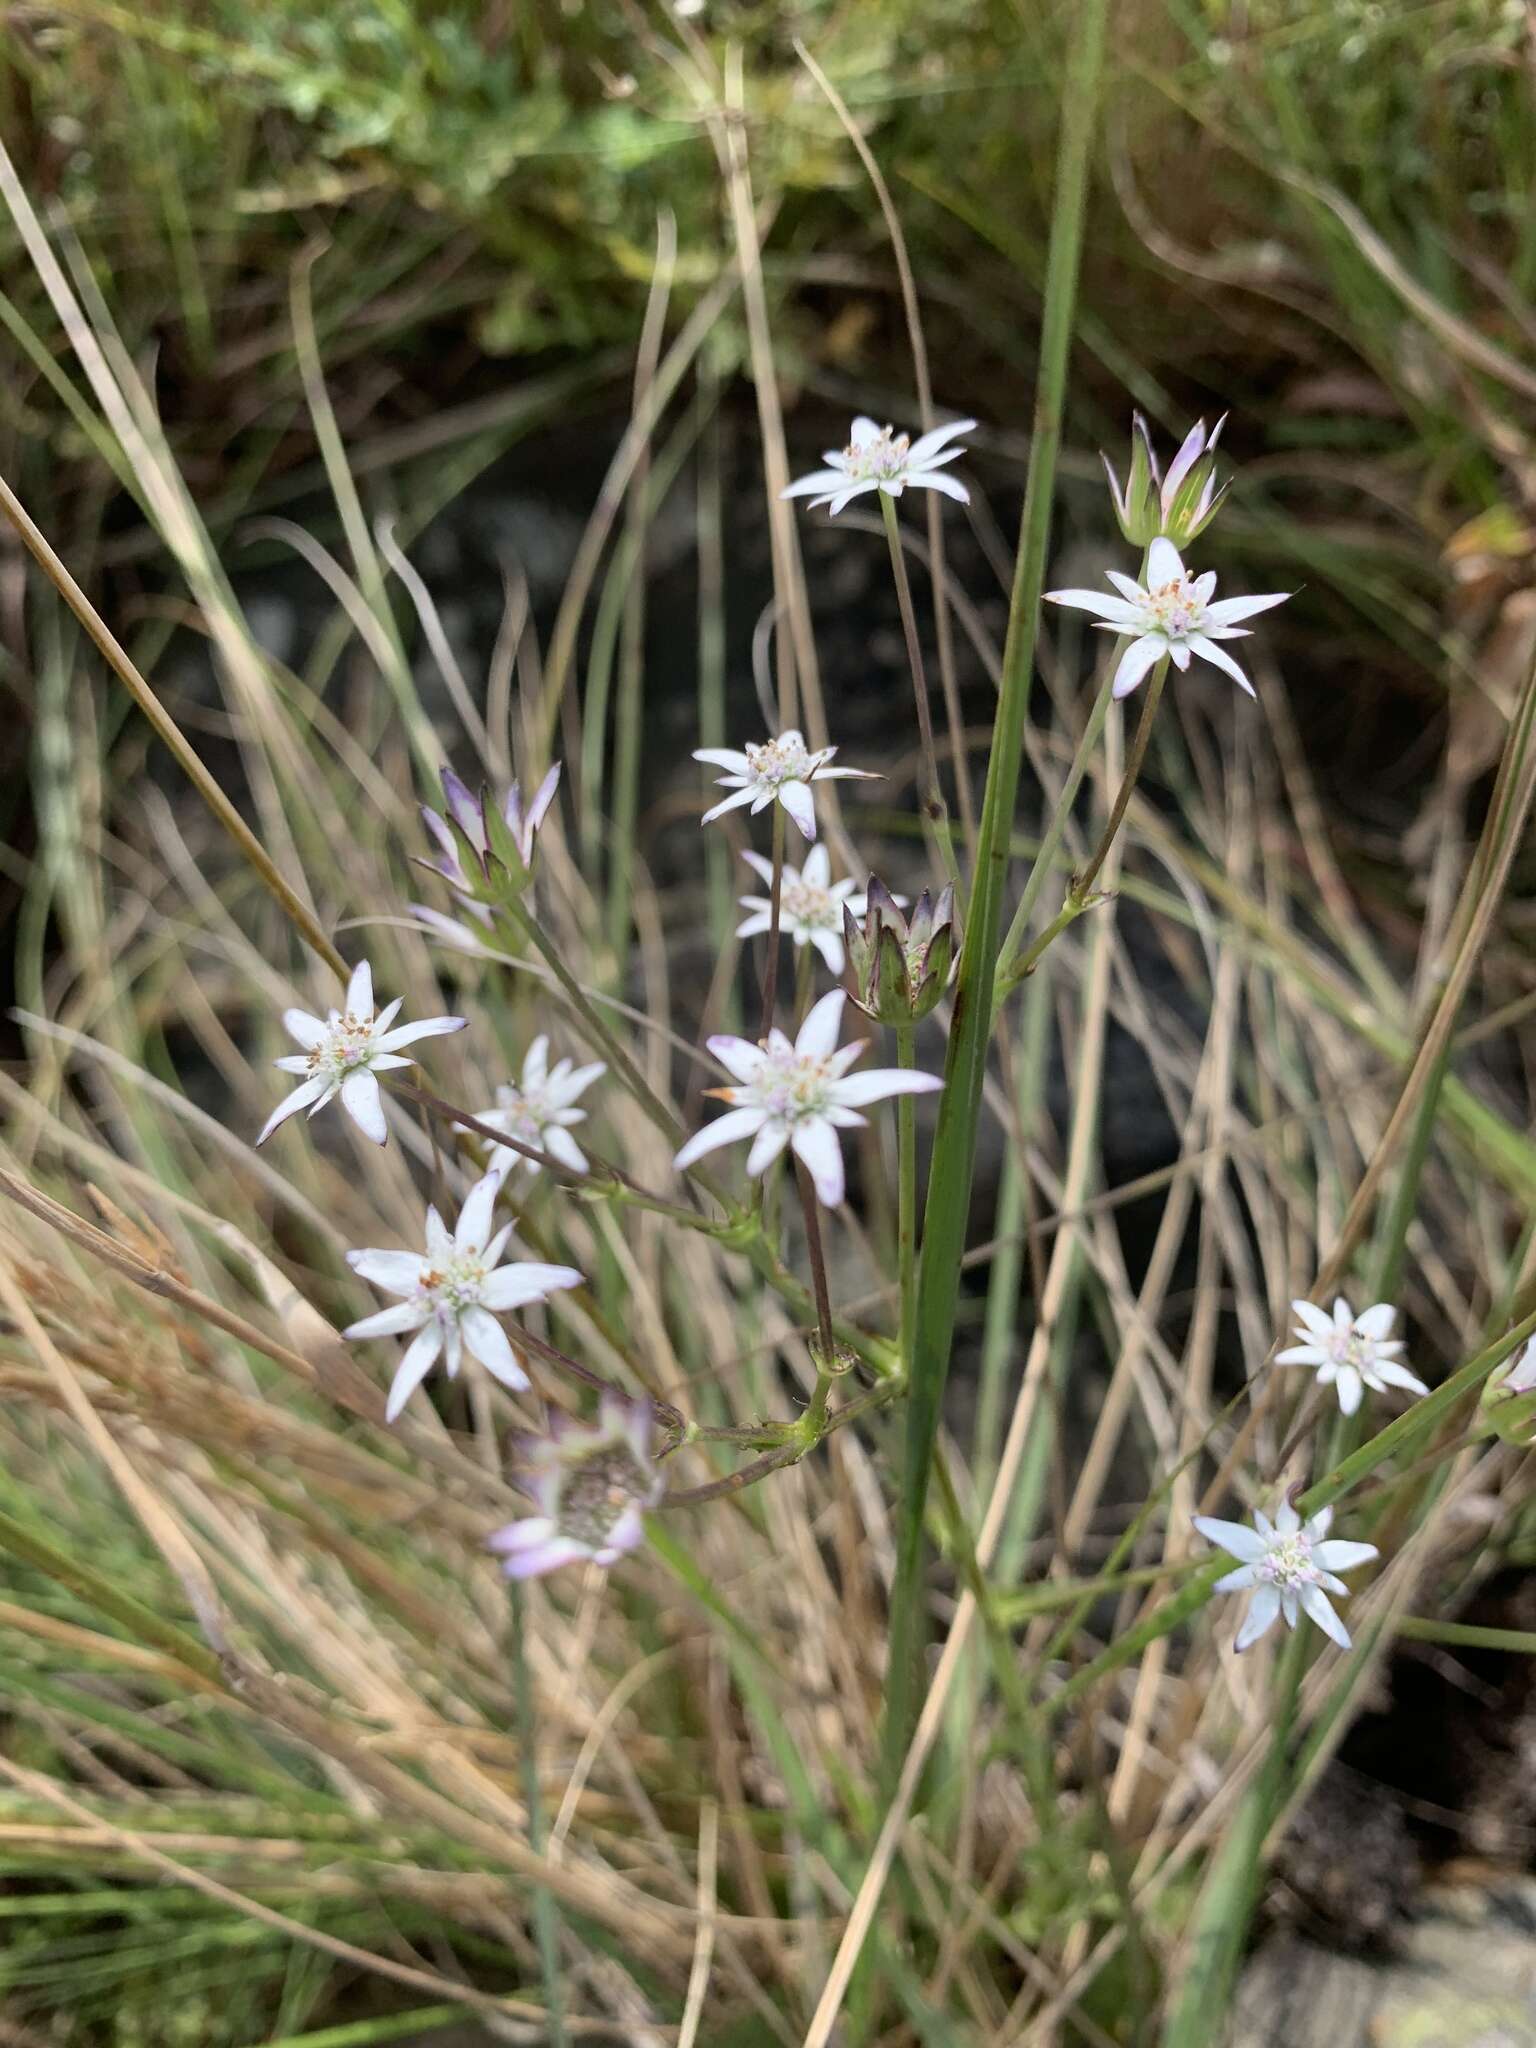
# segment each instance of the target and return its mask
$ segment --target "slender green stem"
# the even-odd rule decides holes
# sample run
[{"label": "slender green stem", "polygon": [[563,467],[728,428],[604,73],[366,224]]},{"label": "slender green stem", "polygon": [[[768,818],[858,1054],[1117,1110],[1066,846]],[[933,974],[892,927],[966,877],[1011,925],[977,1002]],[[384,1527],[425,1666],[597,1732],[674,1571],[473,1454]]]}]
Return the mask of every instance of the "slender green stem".
[{"label": "slender green stem", "polygon": [[[899,1094],[896,1099],[896,1270],[901,1282],[901,1362],[903,1373],[912,1371],[912,1343],[917,1311],[917,1097]],[[917,1066],[917,1035],[910,1023],[896,1025],[896,1063],[899,1068]]]},{"label": "slender green stem", "polygon": [[653,1123],[674,1146],[681,1143],[683,1132],[677,1117],[656,1094],[571,971],[554,941],[546,934],[520,900],[510,904],[511,915],[519,930],[531,941],[592,1036],[613,1065],[615,1073]]},{"label": "slender green stem", "polygon": [[776,801],[771,805],[772,825],[770,908],[770,923],[767,938],[767,956],[764,974],[761,1037],[766,1040],[774,1025],[776,1009],[781,927],[782,886],[785,851],[785,815],[781,805]]},{"label": "slender green stem", "polygon": [[1032,866],[1024,890],[1000,952],[998,974],[1000,988],[1016,978],[1009,970],[1019,949],[1041,890],[1055,865],[1064,831],[1087,766],[1098,750],[1112,699],[1113,670],[1109,671],[1095,699],[1086,728],[1074,754],[1063,791]]},{"label": "slender green stem", "polygon": [[[522,1584],[510,1581],[511,1651],[515,1690],[515,1709],[527,1820],[528,1847],[536,1853],[543,1849],[544,1823],[538,1765],[536,1718],[530,1662],[527,1653],[527,1607]],[[553,2048],[564,2048],[566,2037],[560,1951],[560,1916],[554,1896],[546,1885],[534,1885],[534,1921],[548,2016],[547,2037]]]},{"label": "slender green stem", "polygon": [[838,1355],[820,1224],[818,1200],[809,1172],[797,1157],[795,1164],[795,1175],[803,1213],[817,1315],[820,1355],[819,1370],[835,1368]]},{"label": "slender green stem", "polygon": [[1002,907],[1050,532],[1053,486],[1060,441],[1087,187],[1105,34],[1108,0],[1085,0],[1075,13],[1066,83],[1045,291],[1039,377],[1026,492],[997,715],[984,796],[976,873],[961,961],[924,1219],[892,1604],[884,1741],[885,1783],[894,1785],[916,1721],[924,1628],[924,1512],[952,1344],[991,1024]]},{"label": "slender green stem", "polygon": [[924,815],[934,831],[949,880],[959,882],[949,815],[940,779],[926,675],[894,499],[882,490],[878,495],[883,513],[918,718],[924,786],[921,799]]}]

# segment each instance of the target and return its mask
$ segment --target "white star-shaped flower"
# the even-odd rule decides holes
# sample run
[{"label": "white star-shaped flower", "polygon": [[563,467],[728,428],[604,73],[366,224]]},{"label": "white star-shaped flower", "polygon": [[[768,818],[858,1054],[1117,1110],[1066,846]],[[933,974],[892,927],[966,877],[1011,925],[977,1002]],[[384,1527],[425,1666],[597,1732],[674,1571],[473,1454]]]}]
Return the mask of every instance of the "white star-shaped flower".
[{"label": "white star-shaped flower", "polygon": [[375,1017],[370,963],[363,961],[352,971],[342,1012],[332,1010],[324,1021],[295,1007],[283,1012],[283,1027],[306,1051],[276,1059],[278,1069],[307,1077],[272,1112],[256,1140],[258,1147],[288,1118],[304,1108],[312,1116],[339,1093],[343,1107],[366,1136],[381,1145],[387,1141],[387,1127],[376,1072],[412,1066],[416,1062],[401,1056],[401,1048],[420,1039],[464,1029],[465,1019],[444,1016],[390,1028],[402,1000],[397,998]]},{"label": "white star-shaped flower", "polygon": [[[568,1127],[586,1120],[587,1111],[574,1106],[583,1092],[608,1070],[602,1061],[575,1068],[570,1058],[563,1058],[551,1069],[548,1063],[549,1039],[542,1034],[529,1046],[518,1083],[498,1085],[496,1106],[476,1113],[478,1118],[523,1143],[538,1148],[577,1172],[587,1172],[587,1160],[568,1133]],[[522,1166],[538,1172],[538,1163],[509,1147],[496,1146],[487,1161],[490,1168],[511,1172]]]},{"label": "white star-shaped flower", "polygon": [[837,778],[880,779],[870,772],[830,765],[838,749],[832,746],[810,751],[800,731],[791,729],[776,737],[738,751],[731,749],[696,749],[692,758],[729,771],[718,778],[718,784],[734,792],[705,813],[700,823],[707,824],[731,810],[750,804],[754,816],[777,800],[808,840],[817,838],[812,783]]},{"label": "white star-shaped flower", "polygon": [[746,1172],[757,1177],[788,1145],[809,1171],[819,1200],[827,1207],[839,1206],[845,1195],[845,1176],[838,1131],[866,1124],[860,1108],[895,1094],[931,1092],[943,1087],[940,1078],[908,1069],[876,1069],[850,1076],[847,1071],[863,1050],[864,1040],[836,1048],[846,994],[838,989],[821,998],[808,1013],[793,1044],[775,1027],[762,1045],[724,1034],[710,1037],[708,1047],[741,1085],[708,1091],[734,1107],[688,1141],[675,1158],[681,1168],[721,1146],[752,1139]]},{"label": "white star-shaped flower", "polygon": [[649,1403],[605,1392],[593,1425],[552,1416],[547,1437],[520,1439],[522,1468],[515,1481],[534,1498],[540,1512],[509,1524],[487,1539],[488,1547],[502,1557],[502,1568],[508,1579],[526,1579],[586,1558],[606,1568],[639,1546],[644,1536],[643,1516],[661,1497],[664,1484],[651,1456],[652,1412]]},{"label": "white star-shaped flower", "polygon": [[1296,1509],[1287,1501],[1278,1509],[1273,1524],[1263,1512],[1255,1512],[1253,1527],[1203,1516],[1194,1517],[1194,1526],[1209,1540],[1241,1561],[1239,1567],[1216,1582],[1215,1592],[1250,1590],[1254,1593],[1234,1646],[1240,1652],[1262,1637],[1280,1615],[1294,1629],[1300,1610],[1344,1649],[1351,1647],[1350,1635],[1326,1595],[1347,1595],[1348,1589],[1336,1575],[1378,1557],[1377,1548],[1371,1544],[1326,1539],[1333,1511],[1326,1507],[1303,1524]]},{"label": "white star-shaped flower", "polygon": [[512,1230],[509,1224],[491,1236],[494,1207],[503,1176],[493,1170],[471,1187],[451,1236],[434,1206],[426,1210],[425,1255],[378,1248],[349,1251],[347,1261],[355,1272],[385,1292],[402,1298],[396,1304],[351,1324],[341,1333],[350,1341],[417,1331],[401,1360],[387,1397],[386,1420],[393,1421],[441,1354],[450,1377],[457,1375],[464,1349],[500,1382],[517,1392],[530,1384],[496,1316],[582,1284],[582,1275],[571,1267],[528,1261],[499,1264]]},{"label": "white star-shaped flower", "polygon": [[934,489],[962,503],[969,503],[969,492],[944,466],[965,452],[947,444],[977,426],[975,419],[957,420],[912,440],[907,434],[896,435],[890,425],[882,427],[865,415],[854,419],[848,446],[842,451],[824,451],[825,468],[797,479],[781,492],[781,498],[810,497],[813,509],[825,503],[834,516],[856,497],[874,490],[898,498],[906,488]]},{"label": "white star-shaped flower", "polygon": [[1111,598],[1083,588],[1047,592],[1049,601],[1096,614],[1101,628],[1130,637],[1115,673],[1112,694],[1119,699],[1133,691],[1152,667],[1165,655],[1183,672],[1195,655],[1224,671],[1250,696],[1255,695],[1251,682],[1219,642],[1248,634],[1237,622],[1285,602],[1291,592],[1212,601],[1217,579],[1213,571],[1191,578],[1173,542],[1161,536],[1152,541],[1148,552],[1146,589],[1118,571],[1105,571],[1120,596]]},{"label": "white star-shaped flower", "polygon": [[[812,943],[833,975],[841,975],[844,966],[843,913],[845,907],[855,919],[865,916],[866,898],[852,879],[830,881],[830,856],[824,844],[816,844],[807,855],[802,869],[784,862],[781,881],[780,930],[791,937],[796,948]],[[769,932],[772,927],[772,898],[747,895],[738,900],[751,914],[737,929],[737,937],[744,938]],[[771,862],[749,849],[742,857],[771,889],[773,872]]]},{"label": "white star-shaped flower", "polygon": [[1315,1367],[1320,1385],[1336,1385],[1342,1413],[1352,1416],[1359,1408],[1365,1387],[1376,1391],[1395,1386],[1423,1396],[1429,1389],[1396,1359],[1405,1348],[1403,1341],[1389,1338],[1396,1314],[1391,1304],[1379,1303],[1355,1315],[1343,1296],[1335,1300],[1332,1316],[1310,1301],[1294,1300],[1291,1306],[1299,1321],[1295,1334],[1304,1341],[1277,1354],[1277,1364]]}]

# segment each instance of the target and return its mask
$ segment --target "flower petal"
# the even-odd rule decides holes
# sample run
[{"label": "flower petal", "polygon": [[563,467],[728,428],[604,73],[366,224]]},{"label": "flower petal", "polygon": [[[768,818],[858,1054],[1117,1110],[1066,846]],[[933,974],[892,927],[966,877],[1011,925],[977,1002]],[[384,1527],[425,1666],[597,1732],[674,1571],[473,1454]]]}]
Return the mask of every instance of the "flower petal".
[{"label": "flower petal", "polygon": [[1267,1541],[1251,1526],[1200,1515],[1193,1518],[1193,1526],[1211,1542],[1246,1564],[1258,1563],[1267,1554]]},{"label": "flower petal", "polygon": [[466,1348],[493,1377],[514,1391],[526,1391],[530,1383],[500,1325],[485,1308],[471,1306],[460,1315],[459,1322]]},{"label": "flower petal", "polygon": [[1330,1603],[1326,1593],[1316,1584],[1304,1587],[1300,1593],[1300,1603],[1303,1610],[1323,1632],[1344,1649],[1349,1649],[1352,1645],[1350,1634]]},{"label": "flower petal", "polygon": [[1378,1341],[1390,1338],[1396,1315],[1396,1309],[1389,1303],[1377,1303],[1361,1311],[1354,1319],[1354,1328],[1363,1335]]},{"label": "flower petal", "polygon": [[1207,606],[1207,616],[1213,624],[1230,625],[1274,607],[1290,598],[1294,594],[1286,592],[1216,600]]},{"label": "flower petal", "polygon": [[1183,578],[1184,566],[1176,546],[1165,536],[1159,536],[1152,541],[1148,550],[1146,567],[1147,589],[1154,590]]},{"label": "flower petal", "polygon": [[785,500],[835,491],[843,486],[847,480],[843,472],[831,469],[824,469],[804,475],[781,490],[780,498]]},{"label": "flower petal", "polygon": [[775,1119],[764,1123],[755,1138],[746,1162],[746,1171],[749,1177],[760,1177],[782,1152],[789,1139],[789,1126],[781,1120]]},{"label": "flower petal", "polygon": [[289,1008],[282,1013],[282,1022],[290,1036],[307,1049],[312,1049],[323,1041],[327,1034],[327,1026],[323,1021],[297,1008]]},{"label": "flower petal", "polygon": [[[912,443],[908,452],[909,467],[922,470],[949,443],[962,435],[975,431],[978,423],[975,419],[960,419],[929,430]],[[964,451],[954,450],[953,455]]]},{"label": "flower petal", "polygon": [[790,1140],[792,1149],[809,1172],[819,1201],[827,1208],[839,1207],[845,1195],[845,1170],[838,1137],[830,1123],[820,1118],[805,1118],[795,1125]]},{"label": "flower petal", "polygon": [[394,1051],[406,1045],[426,1037],[450,1034],[466,1028],[467,1019],[454,1017],[438,1017],[407,1024],[386,1032],[375,1041],[380,1051]]},{"label": "flower petal", "polygon": [[782,784],[777,792],[780,805],[793,820],[805,838],[814,842],[817,833],[814,799],[809,784],[798,780],[790,780]]},{"label": "flower petal", "polygon": [[739,1082],[748,1083],[756,1076],[763,1064],[765,1055],[761,1047],[739,1037],[728,1034],[714,1034],[706,1041],[708,1049],[726,1070]]},{"label": "flower petal", "polygon": [[932,468],[919,472],[908,474],[905,481],[909,487],[935,490],[961,503],[969,504],[970,495],[967,487],[946,471]]},{"label": "flower petal", "polygon": [[546,1299],[550,1294],[581,1286],[584,1276],[572,1267],[533,1261],[518,1261],[502,1267],[488,1275],[481,1290],[482,1302],[487,1309],[503,1312]]},{"label": "flower petal", "polygon": [[836,1103],[844,1107],[860,1107],[894,1095],[930,1093],[940,1091],[945,1085],[940,1077],[912,1069],[867,1069],[834,1083]]},{"label": "flower petal", "polygon": [[392,1294],[403,1295],[416,1289],[428,1264],[420,1254],[388,1249],[363,1248],[346,1253],[347,1263],[360,1277]]},{"label": "flower petal", "polygon": [[810,1010],[800,1028],[795,1041],[795,1052],[804,1057],[824,1058],[837,1046],[846,996],[840,988],[823,996]]},{"label": "flower petal", "polygon": [[457,1252],[480,1252],[490,1236],[495,1201],[502,1185],[502,1175],[489,1171],[473,1185],[462,1206],[454,1233],[454,1247]]},{"label": "flower petal", "polygon": [[333,1084],[323,1077],[316,1077],[306,1081],[282,1100],[268,1117],[255,1142],[258,1148],[264,1144],[276,1129],[291,1116],[312,1105],[316,1106],[333,1090]]},{"label": "flower petal", "polygon": [[1220,644],[1203,634],[1194,634],[1189,637],[1188,644],[1192,651],[1227,674],[1251,697],[1256,698],[1257,694],[1251,682],[1237,663],[1228,655]]},{"label": "flower petal", "polygon": [[408,1330],[419,1329],[433,1312],[431,1303],[419,1299],[397,1302],[344,1328],[341,1334],[348,1341],[361,1341],[378,1337],[401,1334]]},{"label": "flower petal", "polygon": [[1333,1539],[1313,1545],[1313,1558],[1322,1568],[1331,1572],[1341,1572],[1355,1569],[1379,1556],[1378,1548],[1372,1544],[1338,1539]]},{"label": "flower petal", "polygon": [[1241,1628],[1234,1641],[1234,1648],[1239,1652],[1245,1651],[1269,1630],[1280,1611],[1281,1601],[1279,1591],[1271,1585],[1262,1585],[1255,1591]]},{"label": "flower petal", "polygon": [[1046,600],[1064,607],[1088,612],[1106,621],[1129,628],[1140,624],[1144,607],[1121,597],[1111,597],[1089,589],[1069,588],[1045,593]]},{"label": "flower petal", "polygon": [[378,1082],[367,1071],[357,1071],[347,1075],[341,1084],[342,1105],[359,1129],[374,1142],[381,1145],[387,1141],[388,1132]]},{"label": "flower petal", "polygon": [[435,1317],[420,1333],[406,1351],[392,1381],[386,1405],[386,1422],[394,1422],[411,1395],[421,1383],[436,1360],[442,1347],[442,1330]]},{"label": "flower petal", "polygon": [[355,1018],[372,1018],[374,1011],[374,997],[370,963],[366,959],[356,965],[348,981],[345,1000],[345,1010]]},{"label": "flower petal", "polygon": [[723,1146],[754,1137],[766,1119],[766,1112],[758,1108],[733,1109],[698,1132],[675,1154],[674,1167],[685,1168],[706,1154]]},{"label": "flower petal", "polygon": [[1135,690],[1148,672],[1168,650],[1166,642],[1160,637],[1148,635],[1132,641],[1122,655],[1113,679],[1112,694],[1117,699],[1123,698]]}]

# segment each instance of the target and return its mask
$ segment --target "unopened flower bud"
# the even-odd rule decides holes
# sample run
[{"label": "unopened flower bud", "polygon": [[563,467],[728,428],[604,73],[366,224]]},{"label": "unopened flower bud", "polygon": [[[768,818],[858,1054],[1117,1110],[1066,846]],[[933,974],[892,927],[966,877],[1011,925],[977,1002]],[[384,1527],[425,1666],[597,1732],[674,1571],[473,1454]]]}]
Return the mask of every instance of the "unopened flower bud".
[{"label": "unopened flower bud", "polygon": [[1480,1412],[1485,1428],[1500,1440],[1521,1448],[1529,1447],[1536,1439],[1536,1341],[1529,1341],[1516,1352],[1506,1366],[1496,1371],[1484,1385],[1480,1401]]},{"label": "unopened flower bud", "polygon": [[532,878],[540,830],[558,788],[561,771],[558,762],[549,770],[525,811],[519,785],[512,783],[498,807],[483,788],[478,799],[450,768],[442,771],[446,817],[423,805],[422,818],[440,849],[438,858],[418,860],[418,864],[442,876],[463,904],[484,922],[491,906],[507,903],[524,892]]},{"label": "unopened flower bud", "polygon": [[871,877],[863,917],[857,919],[846,905],[843,913],[850,993],[856,1005],[874,1020],[893,1025],[911,1025],[934,1010],[950,980],[960,942],[952,888],[946,886],[935,903],[925,889],[908,918],[883,882]]},{"label": "unopened flower bud", "polygon": [[1130,467],[1124,488],[1106,456],[1102,456],[1117,519],[1126,541],[1144,549],[1162,535],[1178,546],[1185,546],[1209,525],[1226,494],[1228,485],[1215,486],[1215,447],[1225,420],[1225,415],[1207,436],[1203,420],[1194,424],[1164,475],[1160,470],[1145,419],[1137,412],[1133,417]]}]

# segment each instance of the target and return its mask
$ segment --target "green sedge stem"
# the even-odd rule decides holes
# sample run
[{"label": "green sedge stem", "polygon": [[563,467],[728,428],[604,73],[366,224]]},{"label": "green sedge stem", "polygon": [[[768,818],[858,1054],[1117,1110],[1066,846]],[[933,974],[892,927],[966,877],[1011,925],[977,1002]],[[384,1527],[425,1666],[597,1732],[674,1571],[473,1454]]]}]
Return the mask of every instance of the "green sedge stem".
[{"label": "green sedge stem", "polygon": [[885,1783],[894,1786],[916,1722],[924,1631],[925,1507],[952,1343],[991,1025],[1002,908],[1050,533],[1053,488],[1060,443],[1085,206],[1105,35],[1107,0],[1087,0],[1075,13],[1067,72],[1045,290],[1039,377],[1027,483],[997,713],[984,796],[974,887],[960,963],[948,1057],[929,1179],[919,1273],[892,1605],[883,1755]]},{"label": "green sedge stem", "polygon": [[[917,1214],[917,1191],[915,1098],[909,1093],[897,1097],[898,1199],[897,1243],[900,1311],[900,1347],[903,1370],[910,1375],[914,1337],[917,1277],[916,1244]],[[909,1024],[894,1027],[898,1067],[908,1070],[915,1066],[915,1028]]]}]

